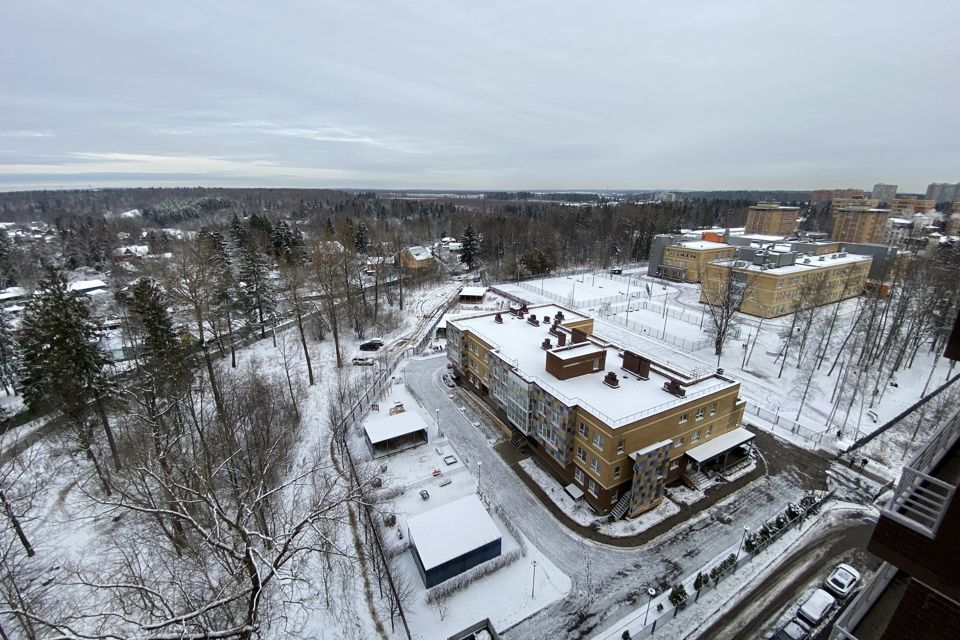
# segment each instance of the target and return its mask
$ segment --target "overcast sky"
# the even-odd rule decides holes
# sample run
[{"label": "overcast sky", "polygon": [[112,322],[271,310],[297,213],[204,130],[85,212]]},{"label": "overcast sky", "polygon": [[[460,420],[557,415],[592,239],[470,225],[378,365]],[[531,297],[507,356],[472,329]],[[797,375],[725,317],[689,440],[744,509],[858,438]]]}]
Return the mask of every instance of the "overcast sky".
[{"label": "overcast sky", "polygon": [[960,1],[741,1],[499,2],[350,1],[5,0],[0,15],[0,189],[120,185],[330,186],[372,188],[506,189],[645,188],[694,189],[868,187],[880,181],[900,184],[900,191],[922,191],[930,181],[960,181]]}]

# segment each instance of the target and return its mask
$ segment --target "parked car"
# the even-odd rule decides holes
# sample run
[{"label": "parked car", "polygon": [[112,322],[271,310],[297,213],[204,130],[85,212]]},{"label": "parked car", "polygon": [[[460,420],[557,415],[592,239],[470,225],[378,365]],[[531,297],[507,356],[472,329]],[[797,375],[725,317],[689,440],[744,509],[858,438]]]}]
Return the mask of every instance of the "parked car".
[{"label": "parked car", "polygon": [[771,640],[806,640],[809,636],[810,628],[802,622],[796,619],[792,619],[777,631],[771,638]]},{"label": "parked car", "polygon": [[376,362],[374,358],[368,357],[355,357],[351,360],[353,365],[362,366],[373,366]]},{"label": "parked car", "polygon": [[842,563],[837,565],[824,581],[824,585],[826,589],[843,599],[850,595],[859,583],[860,579],[860,575],[858,571],[850,565],[845,563]]},{"label": "parked car", "polygon": [[447,387],[452,388],[456,386],[455,382],[450,374],[444,374],[442,377],[444,383]]},{"label": "parked car", "polygon": [[800,607],[798,613],[798,617],[802,620],[814,626],[818,625],[825,618],[827,614],[834,605],[836,601],[832,595],[823,589],[816,589],[803,603]]},{"label": "parked car", "polygon": [[376,351],[380,349],[384,344],[381,339],[370,339],[360,345],[359,349],[362,351]]}]

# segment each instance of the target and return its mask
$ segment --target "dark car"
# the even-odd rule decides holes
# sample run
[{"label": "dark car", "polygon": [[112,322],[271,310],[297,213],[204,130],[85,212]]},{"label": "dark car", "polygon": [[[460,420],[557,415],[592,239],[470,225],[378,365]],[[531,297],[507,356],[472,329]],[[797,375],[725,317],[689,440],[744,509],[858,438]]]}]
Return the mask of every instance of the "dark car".
[{"label": "dark car", "polygon": [[362,351],[376,351],[383,347],[384,344],[382,340],[378,339],[371,339],[361,344],[359,348]]}]

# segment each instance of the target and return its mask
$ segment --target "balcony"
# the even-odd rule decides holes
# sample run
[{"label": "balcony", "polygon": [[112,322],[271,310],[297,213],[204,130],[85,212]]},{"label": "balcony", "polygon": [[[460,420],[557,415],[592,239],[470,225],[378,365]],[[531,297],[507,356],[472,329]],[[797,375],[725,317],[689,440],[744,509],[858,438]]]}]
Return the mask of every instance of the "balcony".
[{"label": "balcony", "polygon": [[894,494],[882,510],[882,515],[929,538],[935,537],[955,493],[960,475],[960,462],[957,455],[948,456],[960,436],[960,412],[957,412],[931,440],[923,450],[904,468]]}]

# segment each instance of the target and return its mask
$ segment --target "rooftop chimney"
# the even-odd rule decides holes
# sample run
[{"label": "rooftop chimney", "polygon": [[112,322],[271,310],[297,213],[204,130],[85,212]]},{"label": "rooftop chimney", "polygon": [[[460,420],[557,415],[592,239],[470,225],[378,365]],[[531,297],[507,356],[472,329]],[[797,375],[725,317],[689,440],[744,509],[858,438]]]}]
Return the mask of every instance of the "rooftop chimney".
[{"label": "rooftop chimney", "polygon": [[530,314],[530,315],[527,319],[528,323],[534,326],[538,326],[541,324],[540,323],[535,314]]},{"label": "rooftop chimney", "polygon": [[562,333],[563,332],[558,332],[557,334],[558,346],[565,346],[566,342],[566,334]]},{"label": "rooftop chimney", "polygon": [[678,397],[684,397],[685,395],[686,389],[680,385],[679,381],[673,379],[668,380],[670,381],[665,382],[663,386],[663,390],[669,393]]},{"label": "rooftop chimney", "polygon": [[543,318],[543,323],[546,324],[550,323],[550,318],[548,315],[544,315]]},{"label": "rooftop chimney", "polygon": [[503,323],[503,319],[501,314],[500,313],[496,313],[494,318],[494,322],[502,324]]},{"label": "rooftop chimney", "polygon": [[625,350],[623,354],[623,368],[635,374],[642,379],[647,380],[650,376],[650,360],[631,351]]},{"label": "rooftop chimney", "polygon": [[551,341],[549,338],[545,338],[541,344],[541,348],[545,350],[550,350],[552,347]]},{"label": "rooftop chimney", "polygon": [[606,372],[606,375],[603,380],[604,384],[612,388],[619,388],[619,380],[615,372]]},{"label": "rooftop chimney", "polygon": [[527,303],[523,303],[520,308],[520,313],[525,315],[528,311]]}]

